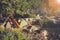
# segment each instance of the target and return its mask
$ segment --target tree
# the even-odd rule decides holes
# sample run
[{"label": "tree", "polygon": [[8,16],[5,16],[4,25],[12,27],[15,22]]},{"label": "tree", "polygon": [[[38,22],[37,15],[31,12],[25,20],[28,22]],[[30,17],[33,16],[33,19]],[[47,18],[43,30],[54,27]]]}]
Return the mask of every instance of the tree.
[{"label": "tree", "polygon": [[0,8],[1,11],[0,12],[3,13],[7,13],[8,14],[9,13],[14,14],[15,13],[19,13],[20,14],[28,9],[30,5],[29,4],[26,0],[2,0],[0,1],[1,5],[0,3],[1,7]]},{"label": "tree", "polygon": [[45,4],[41,1],[43,0],[0,0],[0,13],[4,14],[2,13],[9,14],[15,14],[13,13],[19,14],[23,16],[25,14],[30,14],[28,15],[32,14],[36,15],[37,14],[41,14],[41,9],[43,8],[44,10],[43,6],[44,8],[43,4]]}]

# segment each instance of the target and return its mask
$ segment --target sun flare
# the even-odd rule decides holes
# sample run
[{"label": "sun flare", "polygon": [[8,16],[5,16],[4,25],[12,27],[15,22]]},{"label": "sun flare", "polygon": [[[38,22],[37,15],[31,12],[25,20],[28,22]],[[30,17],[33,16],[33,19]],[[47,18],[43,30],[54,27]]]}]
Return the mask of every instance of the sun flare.
[{"label": "sun flare", "polygon": [[60,3],[60,0],[57,0],[58,3]]}]

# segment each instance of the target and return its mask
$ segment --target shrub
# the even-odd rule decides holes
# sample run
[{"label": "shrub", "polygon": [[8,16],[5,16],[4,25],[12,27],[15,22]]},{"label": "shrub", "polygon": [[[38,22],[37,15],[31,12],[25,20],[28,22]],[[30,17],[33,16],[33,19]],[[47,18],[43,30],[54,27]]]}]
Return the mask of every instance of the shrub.
[{"label": "shrub", "polygon": [[16,29],[13,30],[9,29],[5,29],[3,32],[3,28],[0,27],[0,40],[29,40],[29,39],[26,34],[21,31]]}]

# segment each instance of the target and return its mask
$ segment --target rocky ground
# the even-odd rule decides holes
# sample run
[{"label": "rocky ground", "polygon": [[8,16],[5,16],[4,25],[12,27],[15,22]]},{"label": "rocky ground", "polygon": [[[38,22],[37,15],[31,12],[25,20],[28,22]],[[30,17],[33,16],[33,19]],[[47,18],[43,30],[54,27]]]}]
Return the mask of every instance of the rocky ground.
[{"label": "rocky ground", "polygon": [[[26,26],[27,27],[26,29],[23,29],[23,31],[24,33],[27,34],[27,37],[30,38],[30,40],[60,40],[60,28],[41,28],[40,26],[37,26],[35,25],[35,26],[30,25],[30,26]],[[1,25],[3,27],[3,25]],[[7,27],[8,29],[9,27]],[[9,25],[8,25],[9,26]]]},{"label": "rocky ground", "polygon": [[[27,34],[27,37],[31,39],[29,40],[60,40],[60,30],[59,26],[58,25],[60,24],[54,24],[53,22],[49,23],[50,21],[48,21],[48,25],[49,24],[48,27],[45,27],[46,25],[43,27],[40,26],[42,25],[38,25],[38,22],[40,21],[37,21],[37,25],[31,25],[33,24],[30,22],[28,22],[29,24],[23,27],[22,31],[26,34]],[[11,24],[8,22],[6,26],[6,29],[10,29],[11,28]],[[4,23],[0,26],[4,28]],[[26,23],[23,23],[26,21],[22,22],[22,25]],[[58,26],[58,27],[54,27],[55,25]],[[36,22],[34,22],[35,24],[36,24]],[[51,25],[51,23],[52,23],[52,24]],[[51,27],[50,28],[50,26],[51,26]]]},{"label": "rocky ground", "polygon": [[40,29],[32,31],[31,33],[30,30],[24,30],[24,31],[30,39],[31,40],[60,40],[60,31],[59,33],[60,28],[40,28]]}]

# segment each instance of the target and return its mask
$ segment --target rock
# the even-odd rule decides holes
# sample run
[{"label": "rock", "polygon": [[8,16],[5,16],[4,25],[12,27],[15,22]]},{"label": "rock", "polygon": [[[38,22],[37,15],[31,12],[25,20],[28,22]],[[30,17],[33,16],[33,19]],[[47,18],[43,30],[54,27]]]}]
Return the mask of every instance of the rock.
[{"label": "rock", "polygon": [[31,31],[39,30],[40,28],[41,27],[37,25],[33,25],[30,30]]},{"label": "rock", "polygon": [[6,28],[8,29],[12,27],[11,26],[10,22],[7,22]]},{"label": "rock", "polygon": [[27,25],[27,23],[23,18],[21,21],[20,27],[22,28]]}]

